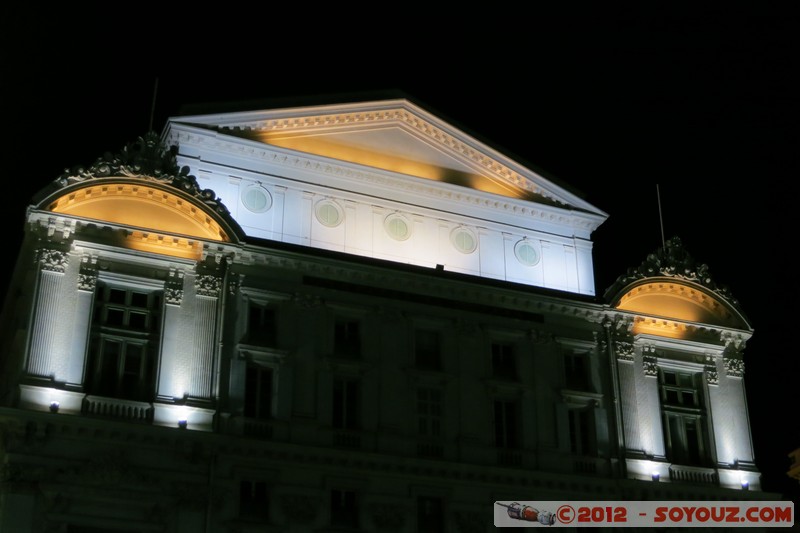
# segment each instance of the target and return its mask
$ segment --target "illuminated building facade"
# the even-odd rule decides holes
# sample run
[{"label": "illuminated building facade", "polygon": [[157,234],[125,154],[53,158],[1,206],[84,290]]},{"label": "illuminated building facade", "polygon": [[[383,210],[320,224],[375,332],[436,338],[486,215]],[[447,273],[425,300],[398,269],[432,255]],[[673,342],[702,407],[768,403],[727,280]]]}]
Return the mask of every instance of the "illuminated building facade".
[{"label": "illuminated building facade", "polygon": [[3,474],[0,530],[18,532],[197,531],[488,531],[492,526],[492,502],[501,500],[764,499],[754,461],[744,388],[743,349],[753,330],[735,300],[674,239],[624,275],[601,296],[595,294],[591,236],[607,214],[405,99],[354,104],[182,117],[170,119],[161,138],[150,134],[108,160],[62,175],[33,200],[27,214],[25,238],[3,312],[1,416]]}]

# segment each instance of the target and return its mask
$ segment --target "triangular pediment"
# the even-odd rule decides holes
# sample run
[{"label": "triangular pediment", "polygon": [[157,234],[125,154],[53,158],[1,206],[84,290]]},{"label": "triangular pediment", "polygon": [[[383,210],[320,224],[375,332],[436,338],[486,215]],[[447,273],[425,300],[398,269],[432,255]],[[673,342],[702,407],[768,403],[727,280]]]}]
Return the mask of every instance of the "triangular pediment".
[{"label": "triangular pediment", "polygon": [[476,190],[516,199],[527,200],[604,215],[601,211],[579,197],[470,136],[407,100],[400,99],[364,103],[293,108],[263,111],[179,117],[175,121],[305,154],[466,187]]}]

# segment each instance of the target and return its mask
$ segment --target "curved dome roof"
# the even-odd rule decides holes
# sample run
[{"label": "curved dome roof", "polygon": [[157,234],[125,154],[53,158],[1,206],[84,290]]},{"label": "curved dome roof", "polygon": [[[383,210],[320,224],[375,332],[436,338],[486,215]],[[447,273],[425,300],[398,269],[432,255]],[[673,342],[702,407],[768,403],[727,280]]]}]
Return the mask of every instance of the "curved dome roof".
[{"label": "curved dome roof", "polygon": [[124,225],[144,231],[151,231],[190,238],[228,242],[238,242],[245,235],[213,191],[200,189],[195,178],[188,174],[188,169],[179,169],[176,163],[175,152],[164,148],[156,134],[151,132],[123,149],[121,153],[114,156],[107,154],[87,169],[80,168],[64,174],[34,198],[34,204],[37,208],[82,218]]},{"label": "curved dome roof", "polygon": [[636,269],[631,269],[617,280],[604,294],[611,307],[648,316],[652,323],[674,321],[748,330],[752,327],[727,288],[718,285],[712,280],[707,264],[696,264],[684,249],[680,240],[676,237],[667,242],[663,248],[652,254]]}]

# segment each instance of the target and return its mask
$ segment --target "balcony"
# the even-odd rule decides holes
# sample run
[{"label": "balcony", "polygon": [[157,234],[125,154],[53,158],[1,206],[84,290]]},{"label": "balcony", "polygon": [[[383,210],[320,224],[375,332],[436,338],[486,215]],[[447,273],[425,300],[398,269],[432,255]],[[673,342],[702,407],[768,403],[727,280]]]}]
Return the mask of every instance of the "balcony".
[{"label": "balcony", "polygon": [[675,465],[671,465],[669,468],[670,479],[674,482],[683,482],[697,484],[719,485],[719,478],[715,469],[709,468]]},{"label": "balcony", "polygon": [[86,396],[83,401],[82,408],[82,413],[86,415],[119,419],[136,422],[149,423],[153,421],[153,407],[150,403],[95,396]]}]

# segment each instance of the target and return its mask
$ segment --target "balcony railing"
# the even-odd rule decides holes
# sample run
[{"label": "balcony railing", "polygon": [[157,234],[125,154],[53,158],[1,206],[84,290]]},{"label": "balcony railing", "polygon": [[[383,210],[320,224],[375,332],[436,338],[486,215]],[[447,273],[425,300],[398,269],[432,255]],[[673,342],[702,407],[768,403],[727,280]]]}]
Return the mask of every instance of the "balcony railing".
[{"label": "balcony railing", "polygon": [[82,410],[82,414],[121,419],[146,423],[152,422],[153,416],[153,406],[148,403],[104,397],[92,396],[86,396],[83,401]]},{"label": "balcony railing", "polygon": [[671,481],[718,485],[719,481],[718,473],[714,469],[710,468],[697,467],[677,465],[672,465],[669,469],[669,473]]}]

